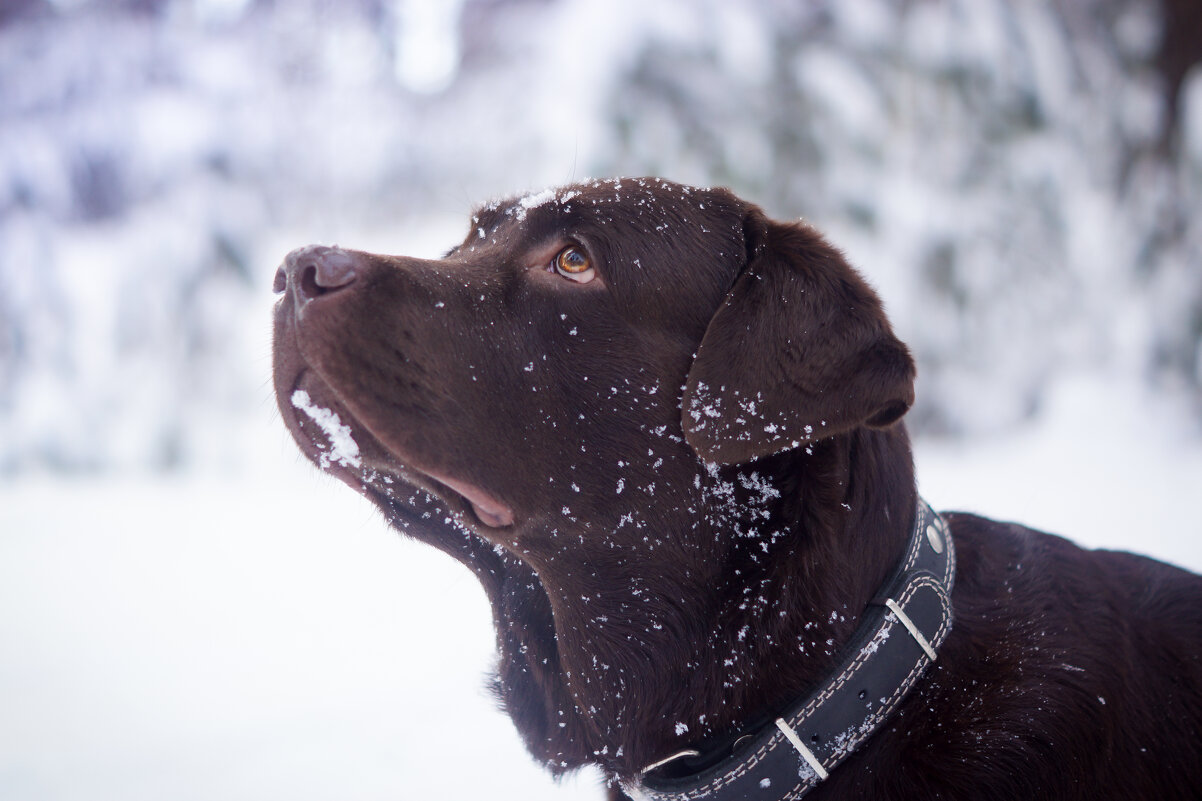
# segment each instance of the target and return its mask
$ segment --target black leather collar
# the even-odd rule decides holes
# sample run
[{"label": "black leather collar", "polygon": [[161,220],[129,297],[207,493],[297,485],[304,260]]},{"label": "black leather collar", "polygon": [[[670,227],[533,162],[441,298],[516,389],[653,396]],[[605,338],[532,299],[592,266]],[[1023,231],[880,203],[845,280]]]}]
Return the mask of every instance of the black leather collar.
[{"label": "black leather collar", "polygon": [[689,759],[670,759],[650,767],[624,789],[635,798],[651,801],[793,801],[809,791],[881,726],[934,659],[952,624],[951,594],[955,570],[954,548],[948,525],[919,498],[914,527],[904,558],[867,608],[834,676],[773,722],[737,740],[731,755],[697,772],[681,776],[681,767],[687,769]]}]

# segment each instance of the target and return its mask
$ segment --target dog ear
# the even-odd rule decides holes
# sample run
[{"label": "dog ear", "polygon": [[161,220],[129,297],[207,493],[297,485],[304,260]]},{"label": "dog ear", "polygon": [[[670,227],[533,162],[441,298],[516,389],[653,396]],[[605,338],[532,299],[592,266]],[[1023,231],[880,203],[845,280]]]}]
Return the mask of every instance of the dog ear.
[{"label": "dog ear", "polygon": [[752,209],[743,222],[749,260],[710,322],[690,368],[682,400],[683,427],[687,442],[704,460],[726,464],[742,463],[863,426],[883,428],[897,422],[913,403],[914,364],[906,346],[894,336],[877,295],[830,244],[805,223],[783,224],[769,220],[759,209]]}]

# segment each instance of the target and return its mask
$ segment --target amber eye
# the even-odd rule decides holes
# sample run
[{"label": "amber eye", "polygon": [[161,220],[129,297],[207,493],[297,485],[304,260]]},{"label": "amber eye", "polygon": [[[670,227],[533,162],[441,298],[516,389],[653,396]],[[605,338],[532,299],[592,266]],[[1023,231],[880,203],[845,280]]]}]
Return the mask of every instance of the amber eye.
[{"label": "amber eye", "polygon": [[578,282],[587,282],[593,278],[594,272],[591,260],[587,253],[578,246],[572,245],[563,249],[554,257],[553,266],[556,272],[565,277]]}]

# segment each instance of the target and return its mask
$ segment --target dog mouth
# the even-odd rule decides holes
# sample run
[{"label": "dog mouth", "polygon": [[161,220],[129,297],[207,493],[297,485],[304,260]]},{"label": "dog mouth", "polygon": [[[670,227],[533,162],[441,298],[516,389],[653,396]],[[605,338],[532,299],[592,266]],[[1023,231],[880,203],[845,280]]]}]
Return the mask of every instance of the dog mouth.
[{"label": "dog mouth", "polygon": [[514,525],[515,517],[513,509],[477,485],[447,475],[441,471],[425,469],[414,464],[412,460],[402,458],[336,398],[336,392],[311,371],[306,369],[300,372],[286,397],[279,398],[286,423],[302,451],[321,469],[366,494],[380,493],[392,501],[400,501],[408,488],[414,488],[441,501],[461,528],[468,510],[478,524],[488,529],[502,529]]}]

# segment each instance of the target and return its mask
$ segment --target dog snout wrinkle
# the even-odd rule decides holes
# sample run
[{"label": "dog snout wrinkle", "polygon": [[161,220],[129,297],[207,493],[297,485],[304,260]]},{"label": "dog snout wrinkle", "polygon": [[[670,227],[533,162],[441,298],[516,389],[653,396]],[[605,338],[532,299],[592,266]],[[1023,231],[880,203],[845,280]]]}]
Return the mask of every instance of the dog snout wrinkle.
[{"label": "dog snout wrinkle", "polygon": [[277,293],[292,287],[298,302],[307,302],[350,286],[357,279],[356,260],[352,254],[337,247],[311,245],[291,252],[285,259],[285,265],[276,273],[274,289]]}]

